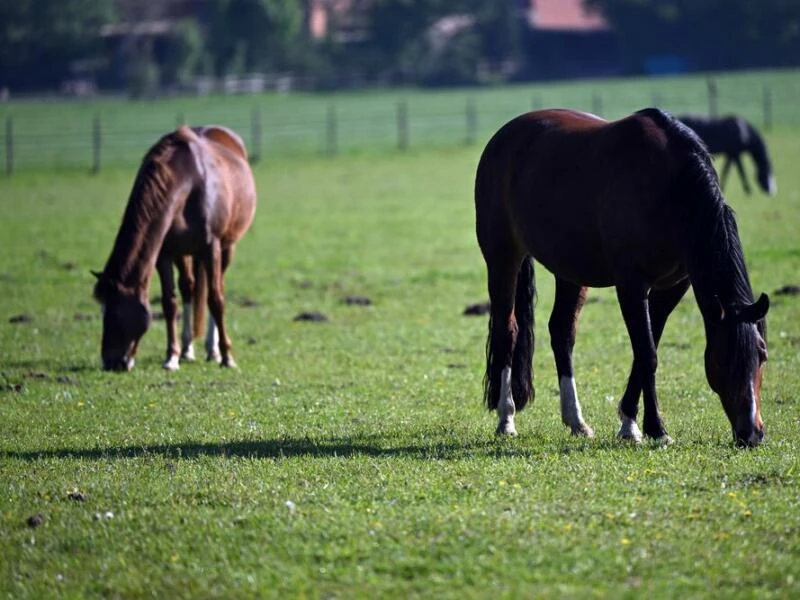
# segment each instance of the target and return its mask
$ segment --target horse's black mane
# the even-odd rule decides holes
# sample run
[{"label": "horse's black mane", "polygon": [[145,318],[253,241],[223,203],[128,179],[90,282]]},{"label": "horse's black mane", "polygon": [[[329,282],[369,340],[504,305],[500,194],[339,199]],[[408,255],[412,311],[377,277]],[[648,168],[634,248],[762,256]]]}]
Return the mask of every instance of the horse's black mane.
[{"label": "horse's black mane", "polygon": [[176,147],[184,143],[180,137],[174,132],[164,136],[152,146],[144,157],[136,176],[116,239],[104,271],[105,275],[121,282],[128,275],[143,245],[147,243],[144,231],[150,222],[165,210],[173,180],[171,171],[167,164]]},{"label": "horse's black mane", "polygon": [[701,139],[693,130],[676,118],[662,110],[650,108],[638,112],[652,119],[667,133],[670,143],[676,143],[687,152],[687,157],[675,187],[669,192],[675,196],[675,201],[684,203],[683,210],[689,223],[690,249],[687,261],[695,293],[701,296],[708,292],[716,296],[724,306],[736,306],[753,302],[753,294],[746,268],[734,212],[725,201],[719,185],[719,180],[710,155]]}]

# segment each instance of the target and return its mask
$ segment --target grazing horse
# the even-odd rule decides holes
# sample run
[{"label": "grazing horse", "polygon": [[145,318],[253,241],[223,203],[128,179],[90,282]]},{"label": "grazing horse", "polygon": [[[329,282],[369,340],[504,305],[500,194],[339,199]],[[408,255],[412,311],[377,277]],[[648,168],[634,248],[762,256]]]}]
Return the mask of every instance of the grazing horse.
[{"label": "grazing horse", "polygon": [[691,285],[706,328],[705,370],[709,386],[719,395],[738,444],[757,445],[763,438],[760,397],[763,368],[767,357],[765,319],[770,300],[763,294],[755,303],[733,214],[724,200],[708,153],[696,135],[669,114],[651,107],[615,122],[572,110],[544,110],[524,114],[503,125],[487,144],[476,169],[475,196],[477,238],[486,264],[491,305],[484,390],[487,407],[499,414],[498,433],[516,435],[514,415],[532,399],[533,301],[535,294],[533,258],[555,275],[555,300],[548,327],[559,380],[562,421],[577,435],[593,436],[582,415],[573,374],[572,354],[578,317],[587,297],[587,287],[614,287],[632,346],[633,364],[619,407],[621,437],[640,442],[643,436],[636,423],[640,393],[644,398],[643,434],[666,443],[670,442],[658,408],[655,380],[658,344],[668,316]]},{"label": "grazing horse", "polygon": [[732,163],[736,166],[746,193],[750,194],[751,188],[743,167],[740,156],[743,153],[750,153],[757,168],[757,180],[761,189],[771,196],[777,194],[777,184],[772,169],[765,142],[754,126],[741,117],[733,115],[717,118],[698,115],[682,115],[677,118],[693,130],[703,141],[712,155],[721,154],[725,156],[725,160],[720,177],[723,187]]},{"label": "grazing horse", "polygon": [[[221,126],[183,127],[165,135],[147,152],[138,171],[110,257],[101,273],[93,272],[97,280],[93,294],[103,307],[102,362],[105,370],[131,370],[139,342],[150,325],[149,287],[154,268],[158,272],[162,289],[162,304],[167,330],[166,370],[178,370],[180,359],[194,360],[192,340],[201,333],[206,300],[212,317],[209,321],[206,347],[208,359],[219,361],[222,366],[235,367],[224,319],[223,276],[232,259],[236,244],[252,223],[256,207],[256,189],[243,140],[234,132]],[[178,267],[180,292],[184,303],[182,345],[177,344],[177,305],[172,265]]]}]

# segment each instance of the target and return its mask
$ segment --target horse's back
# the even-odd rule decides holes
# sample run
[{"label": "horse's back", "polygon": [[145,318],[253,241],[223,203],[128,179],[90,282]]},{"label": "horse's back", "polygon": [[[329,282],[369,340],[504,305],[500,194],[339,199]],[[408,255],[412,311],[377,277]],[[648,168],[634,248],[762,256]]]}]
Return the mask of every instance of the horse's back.
[{"label": "horse's back", "polygon": [[[547,110],[528,113],[508,122],[490,141],[479,165],[476,181],[476,206],[478,235],[487,246],[506,235],[551,270],[578,284],[596,286],[612,285],[615,280],[616,257],[646,250],[642,260],[657,265],[654,272],[672,268],[678,259],[672,248],[681,228],[681,207],[676,206],[669,192],[677,176],[693,153],[704,152],[700,143],[671,117],[656,109],[645,109],[618,121],[609,122],[590,114],[567,110]],[[499,224],[509,231],[494,236]]]},{"label": "horse's back", "polygon": [[234,131],[226,127],[218,125],[207,125],[195,128],[196,133],[200,136],[212,142],[228,149],[239,156],[246,161],[248,157],[246,146],[242,138]]},{"label": "horse's back", "polygon": [[174,223],[175,232],[199,229],[205,238],[210,234],[218,238],[226,245],[232,244],[242,237],[252,223],[256,207],[256,191],[254,178],[248,162],[246,148],[240,136],[228,128],[215,125],[192,127],[179,127],[173,134],[177,142],[183,145],[187,152],[175,164],[175,169],[184,171],[186,180],[193,182],[186,198],[186,207],[178,217],[178,222]]}]

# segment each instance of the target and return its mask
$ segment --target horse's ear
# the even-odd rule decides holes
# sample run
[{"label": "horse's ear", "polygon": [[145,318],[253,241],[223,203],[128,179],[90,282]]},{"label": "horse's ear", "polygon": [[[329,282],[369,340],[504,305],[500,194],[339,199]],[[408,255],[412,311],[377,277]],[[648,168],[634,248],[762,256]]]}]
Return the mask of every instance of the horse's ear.
[{"label": "horse's ear", "polygon": [[90,273],[98,280],[99,280],[103,277],[103,273],[98,271],[90,270]]},{"label": "horse's ear", "polygon": [[739,315],[742,322],[755,323],[759,321],[765,317],[769,308],[769,296],[763,292],[758,299],[754,303],[747,305],[740,310]]}]

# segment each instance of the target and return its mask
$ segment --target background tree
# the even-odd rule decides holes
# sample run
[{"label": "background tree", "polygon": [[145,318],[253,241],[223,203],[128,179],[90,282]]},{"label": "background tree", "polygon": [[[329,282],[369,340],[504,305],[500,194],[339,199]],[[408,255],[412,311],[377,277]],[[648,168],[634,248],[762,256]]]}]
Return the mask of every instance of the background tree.
[{"label": "background tree", "polygon": [[213,59],[217,74],[245,70],[279,70],[291,68],[301,54],[305,43],[303,32],[304,17],[302,4],[296,0],[209,0],[207,48]]},{"label": "background tree", "polygon": [[69,77],[71,64],[78,59],[87,60],[102,58],[102,42],[99,37],[100,26],[111,21],[114,15],[114,6],[110,0],[0,0],[0,80],[0,85],[7,85],[14,89],[35,89],[58,83]]},{"label": "background tree", "polygon": [[706,70],[766,66],[797,65],[800,61],[800,4],[795,0],[648,0],[584,0],[586,7],[600,9],[618,33],[623,54],[629,61],[629,70],[638,71],[647,57],[661,55],[680,55],[689,59],[689,68]]}]

